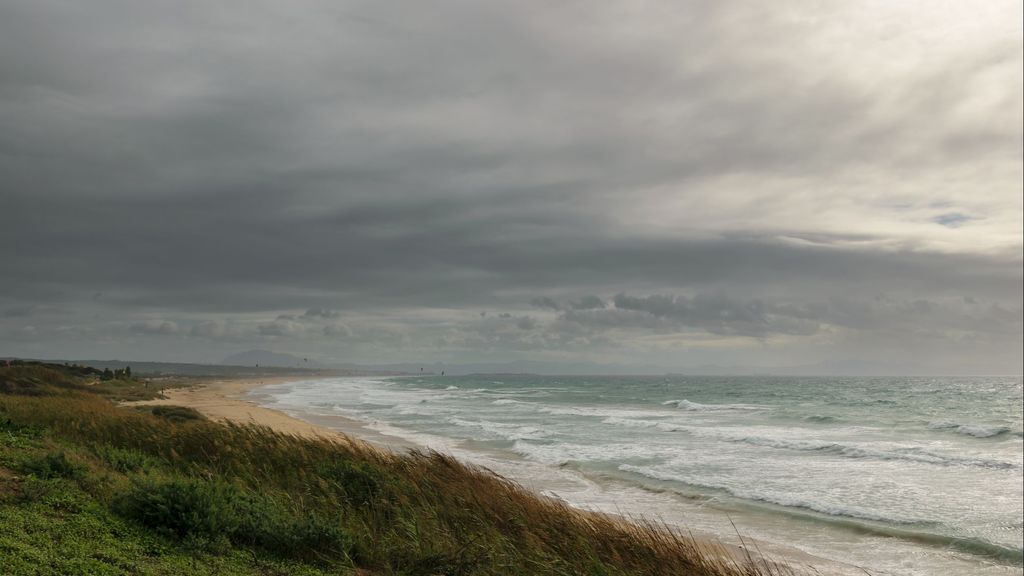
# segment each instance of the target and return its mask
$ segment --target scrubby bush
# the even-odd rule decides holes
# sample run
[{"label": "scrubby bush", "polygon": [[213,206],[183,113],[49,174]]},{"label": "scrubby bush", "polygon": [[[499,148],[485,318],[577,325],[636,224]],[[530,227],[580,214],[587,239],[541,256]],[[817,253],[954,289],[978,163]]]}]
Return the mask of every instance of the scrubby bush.
[{"label": "scrubby bush", "polygon": [[148,472],[158,466],[158,461],[140,450],[121,448],[102,444],[94,447],[93,452],[105,463],[114,470],[122,473],[139,472]]},{"label": "scrubby bush", "polygon": [[385,471],[366,462],[358,462],[345,458],[336,458],[318,467],[316,472],[320,477],[333,484],[343,493],[344,497],[349,503],[357,505],[366,505],[380,496],[383,488],[381,479],[386,475]]},{"label": "scrubby bush", "polygon": [[238,529],[240,522],[237,512],[241,495],[238,489],[227,483],[192,480],[173,480],[161,483],[149,481],[139,483],[134,489],[118,498],[114,504],[115,511],[144,525],[182,537],[189,536],[214,536],[233,533]]},{"label": "scrubby bush", "polygon": [[38,438],[42,432],[41,428],[35,426],[22,424],[15,422],[4,416],[0,416],[0,433],[8,433],[33,438]]},{"label": "scrubby bush", "polygon": [[62,478],[41,479],[35,476],[31,476],[21,483],[18,500],[24,503],[38,503],[46,506],[53,510],[65,513],[80,513],[88,504],[88,498],[85,494],[74,482]]},{"label": "scrubby bush", "polygon": [[250,500],[248,507],[242,509],[241,522],[237,531],[230,538],[237,543],[258,546],[278,555],[288,557],[310,557],[318,559],[346,559],[351,555],[352,541],[336,519],[327,518],[318,513],[293,514],[281,505],[265,500]]},{"label": "scrubby bush", "polygon": [[41,479],[64,478],[75,478],[81,476],[84,471],[85,467],[69,460],[64,452],[50,453],[41,458],[26,462],[23,467],[25,471]]},{"label": "scrubby bush", "polygon": [[203,415],[194,409],[182,406],[165,405],[163,406],[155,406],[149,411],[154,415],[173,422],[180,422],[204,420],[207,419]]},{"label": "scrubby bush", "polygon": [[0,394],[5,394],[29,396],[40,396],[53,394],[61,389],[86,389],[85,385],[68,372],[46,366],[34,364],[20,364],[0,369]]},{"label": "scrubby bush", "polygon": [[133,490],[116,499],[113,509],[119,514],[149,527],[192,542],[213,542],[224,537],[232,543],[257,546],[282,556],[336,558],[346,558],[352,543],[340,526],[316,514],[295,515],[285,506],[269,498],[246,492],[231,484],[215,481],[174,479],[162,482],[147,481],[138,483]]}]

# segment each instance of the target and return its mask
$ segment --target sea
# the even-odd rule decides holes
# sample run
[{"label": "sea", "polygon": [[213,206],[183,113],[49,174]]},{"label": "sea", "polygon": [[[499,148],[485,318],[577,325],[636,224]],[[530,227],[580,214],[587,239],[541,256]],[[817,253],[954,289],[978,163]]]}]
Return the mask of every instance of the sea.
[{"label": "sea", "polygon": [[326,426],[345,418],[361,423],[361,433],[381,443],[410,443],[449,453],[513,479],[528,488],[579,507],[652,520],[726,543],[744,545],[831,574],[920,575],[1022,575],[1022,517],[1024,513],[1024,451],[1021,377],[834,377],[562,376],[503,375],[431,376],[417,377],[319,379],[266,386],[251,392],[256,402]]}]

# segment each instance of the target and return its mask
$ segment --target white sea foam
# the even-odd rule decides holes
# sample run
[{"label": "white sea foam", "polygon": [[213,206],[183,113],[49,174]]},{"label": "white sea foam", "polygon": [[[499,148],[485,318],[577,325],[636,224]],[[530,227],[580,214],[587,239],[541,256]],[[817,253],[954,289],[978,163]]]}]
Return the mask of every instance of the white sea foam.
[{"label": "white sea foam", "polygon": [[679,409],[683,410],[699,412],[717,411],[754,410],[764,410],[768,407],[758,405],[746,404],[703,404],[690,401],[685,399],[679,400],[670,400],[661,402],[661,405],[668,406],[674,406]]},{"label": "white sea foam", "polygon": [[404,440],[416,445],[428,447],[434,450],[450,452],[457,446],[458,442],[446,437],[437,435],[414,431],[403,427],[393,425],[384,421],[376,420],[365,424],[367,428],[385,436],[390,436]]},{"label": "white sea foam", "polygon": [[446,421],[456,426],[465,427],[477,428],[498,437],[509,440],[540,439],[547,437],[549,433],[541,428],[494,422],[485,420],[468,420],[456,417],[450,417]]},{"label": "white sea foam", "polygon": [[893,460],[947,466],[972,466],[997,469],[1011,469],[1019,467],[1014,463],[978,458],[968,458],[951,455],[945,455],[927,451],[915,446],[903,446],[888,450],[870,447],[849,445],[828,441],[797,441],[753,436],[724,438],[729,441],[787,450],[822,452],[857,459]]},{"label": "white sea foam", "polygon": [[746,444],[783,450],[818,452],[836,455],[848,458],[861,459],[893,460],[947,466],[963,465],[997,469],[1010,469],[1019,468],[1018,464],[997,460],[947,455],[927,451],[915,446],[892,446],[885,448],[860,445],[850,445],[829,440],[781,438],[768,436],[738,434],[727,429],[705,428],[657,420],[644,420],[614,417],[603,419],[602,423],[634,428],[650,428],[665,432],[682,432],[705,439]]},{"label": "white sea foam", "polygon": [[516,440],[511,449],[516,453],[536,461],[554,465],[563,465],[569,462],[617,461],[648,458],[658,454],[659,448],[633,443],[624,443],[593,445],[561,442],[557,443],[541,443],[524,440]]},{"label": "white sea foam", "polygon": [[707,489],[720,490],[738,498],[769,503],[787,507],[803,508],[831,516],[846,517],[896,524],[910,524],[923,523],[924,521],[918,518],[887,516],[862,507],[844,506],[792,495],[758,491],[738,488],[724,483],[715,483],[703,478],[696,478],[687,474],[682,474],[656,467],[623,464],[619,466],[619,470],[635,473],[656,480],[678,482]]},{"label": "white sea foam", "polygon": [[526,403],[515,399],[501,398],[503,399],[498,399],[491,402],[491,404],[501,406],[501,405],[528,404]]},{"label": "white sea foam", "polygon": [[997,425],[965,424],[951,421],[934,421],[929,423],[929,429],[942,430],[947,429],[963,435],[971,436],[979,438],[989,438],[1011,433],[1017,436],[1021,436],[1021,432],[1015,432],[1009,427]]},{"label": "white sea foam", "polygon": [[630,418],[669,417],[677,414],[673,411],[658,411],[640,408],[635,409],[615,408],[581,407],[565,407],[543,406],[538,408],[538,412],[559,416],[583,416],[601,418],[611,418],[615,417]]},{"label": "white sea foam", "polygon": [[690,432],[698,429],[691,426],[679,424],[657,419],[649,419],[625,418],[613,416],[603,419],[602,423],[631,428],[653,428],[665,432],[678,432],[676,431]]}]

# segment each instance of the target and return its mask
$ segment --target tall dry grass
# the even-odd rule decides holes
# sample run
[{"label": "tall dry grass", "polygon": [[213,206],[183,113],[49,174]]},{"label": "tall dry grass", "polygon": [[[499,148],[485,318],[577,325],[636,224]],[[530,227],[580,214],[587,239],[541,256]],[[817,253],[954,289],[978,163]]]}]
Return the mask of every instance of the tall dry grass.
[{"label": "tall dry grass", "polygon": [[[280,433],[266,427],[163,418],[122,408],[66,378],[61,386],[47,386],[45,373],[32,375],[36,388],[30,393],[0,393],[0,419],[41,428],[58,441],[95,455],[93,466],[114,479],[88,485],[116,511],[153,528],[191,537],[214,536],[270,554],[298,554],[318,563],[359,568],[381,574],[543,574],[751,576],[792,574],[793,569],[752,556],[740,555],[652,521],[634,521],[575,509],[558,500],[540,497],[491,472],[427,450],[394,455],[354,440],[310,439]],[[131,458],[159,463],[158,467],[133,465]]]}]

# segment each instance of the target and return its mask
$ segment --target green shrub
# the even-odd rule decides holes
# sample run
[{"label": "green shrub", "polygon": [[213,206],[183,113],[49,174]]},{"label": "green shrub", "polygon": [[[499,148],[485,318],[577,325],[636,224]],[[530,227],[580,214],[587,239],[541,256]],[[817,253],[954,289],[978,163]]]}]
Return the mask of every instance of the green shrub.
[{"label": "green shrub", "polygon": [[318,467],[317,472],[319,476],[335,484],[343,493],[346,500],[350,503],[360,505],[369,503],[378,498],[382,490],[382,479],[385,472],[367,462],[359,462],[344,458],[336,458]]},{"label": "green shrub", "polygon": [[22,503],[39,503],[59,511],[75,513],[81,511],[86,506],[88,499],[83,492],[72,483],[60,478],[43,479],[34,476],[30,476],[20,483],[17,500]]},{"label": "green shrub", "polygon": [[161,482],[141,482],[132,491],[114,500],[114,511],[155,530],[171,534],[190,542],[213,542],[222,537],[233,543],[260,547],[281,556],[343,559],[348,557],[352,542],[339,524],[330,522],[316,514],[297,515],[272,499],[246,493],[233,485],[218,481],[180,480]]},{"label": "green shrub", "polygon": [[140,472],[148,472],[154,469],[159,465],[157,460],[141,451],[136,449],[121,448],[108,445],[98,445],[93,448],[93,452],[111,468],[121,473]]},{"label": "green shrub", "polygon": [[18,364],[0,369],[0,394],[5,394],[29,396],[38,396],[55,394],[60,389],[83,390],[87,388],[77,377],[58,366],[37,364]]},{"label": "green shrub", "polygon": [[69,460],[64,452],[50,453],[41,458],[34,460],[30,460],[23,465],[25,472],[29,473],[41,479],[64,478],[76,478],[82,476],[85,469],[82,465],[73,462]]},{"label": "green shrub", "polygon": [[0,446],[8,448],[27,448],[34,445],[35,441],[42,436],[42,429],[38,427],[18,424],[5,417],[0,416]]},{"label": "green shrub", "polygon": [[230,484],[192,480],[176,480],[162,483],[150,482],[139,483],[133,490],[116,499],[114,503],[115,511],[142,524],[180,537],[191,536],[214,536],[236,532],[240,523],[237,511],[241,495],[239,490]]},{"label": "green shrub", "polygon": [[268,500],[250,500],[248,509],[244,510],[239,528],[230,538],[235,542],[257,546],[284,557],[310,557],[324,559],[345,559],[351,554],[352,540],[339,524],[317,514],[310,513],[297,516],[282,506]]},{"label": "green shrub", "polygon": [[40,479],[36,477],[29,477],[19,484],[18,491],[18,500],[24,503],[41,502],[54,491],[54,487],[53,482]]},{"label": "green shrub", "polygon": [[194,409],[182,406],[156,406],[149,410],[154,416],[163,418],[172,422],[181,422],[207,420],[204,416]]},{"label": "green shrub", "polygon": [[42,429],[36,426],[26,425],[21,424],[11,421],[8,417],[0,416],[0,433],[6,433],[31,438],[36,438],[40,437],[42,433]]}]

